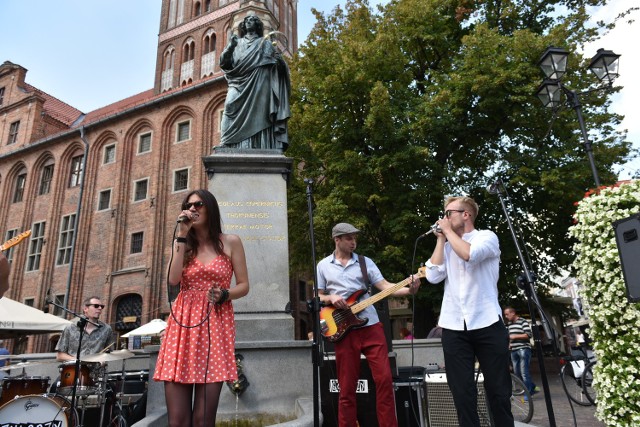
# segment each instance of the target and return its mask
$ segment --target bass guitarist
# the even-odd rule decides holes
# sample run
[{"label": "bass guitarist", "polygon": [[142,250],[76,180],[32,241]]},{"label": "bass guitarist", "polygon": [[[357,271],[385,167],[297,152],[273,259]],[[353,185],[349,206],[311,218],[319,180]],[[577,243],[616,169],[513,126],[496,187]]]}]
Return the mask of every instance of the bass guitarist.
[{"label": "bass guitarist", "polygon": [[[396,418],[394,392],[388,356],[389,351],[383,329],[374,306],[370,305],[359,314],[360,319],[369,319],[364,325],[352,329],[335,343],[335,355],[339,388],[338,423],[339,427],[351,427],[356,425],[357,415],[356,394],[357,384],[360,372],[360,355],[364,354],[370,367],[376,388],[376,411],[380,427],[397,427],[398,423]],[[360,230],[347,223],[337,223],[332,230],[332,237],[336,247],[333,253],[319,262],[317,267],[318,285],[321,302],[331,305],[337,312],[350,314],[351,296],[365,290],[370,283],[381,291],[396,286],[385,280],[377,266],[371,259],[363,256],[367,268],[362,268],[358,255],[354,252],[357,245],[356,235]],[[410,278],[406,281],[410,286],[401,288],[393,293],[394,296],[407,296],[416,293],[420,284],[419,278]],[[369,298],[370,294],[364,293],[362,298]]]}]

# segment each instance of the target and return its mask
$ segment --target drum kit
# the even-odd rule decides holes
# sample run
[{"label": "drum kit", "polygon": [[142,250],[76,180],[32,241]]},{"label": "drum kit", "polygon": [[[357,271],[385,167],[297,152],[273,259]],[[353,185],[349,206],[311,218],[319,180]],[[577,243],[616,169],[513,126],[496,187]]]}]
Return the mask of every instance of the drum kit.
[{"label": "drum kit", "polygon": [[[0,372],[22,370],[21,375],[4,378],[0,400],[0,425],[21,426],[79,427],[86,426],[107,426],[127,427],[130,421],[128,410],[144,397],[148,378],[148,371],[125,371],[125,360],[135,355],[127,350],[118,350],[85,356],[79,363],[79,370],[76,361],[65,362],[59,365],[60,376],[50,388],[50,377],[26,376],[26,369],[38,365],[57,362],[49,360],[24,361],[0,368]],[[122,361],[122,371],[108,372],[108,363]],[[99,422],[95,418],[99,409]],[[85,411],[89,415],[85,421]]]}]

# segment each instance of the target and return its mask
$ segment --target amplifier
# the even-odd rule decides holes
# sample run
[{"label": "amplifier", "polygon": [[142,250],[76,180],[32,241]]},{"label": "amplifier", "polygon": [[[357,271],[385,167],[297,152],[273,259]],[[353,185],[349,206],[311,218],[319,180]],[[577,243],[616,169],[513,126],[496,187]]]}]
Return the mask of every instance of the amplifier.
[{"label": "amplifier", "polygon": [[[323,365],[320,371],[321,407],[323,418],[323,427],[334,427],[338,425],[338,414],[339,386],[337,378],[337,373],[335,355],[329,354],[325,356]],[[368,364],[365,357],[361,356],[360,374],[356,396],[358,422],[360,426],[374,427],[378,427],[376,408],[376,401],[375,384]],[[390,359],[392,355],[395,363],[395,353],[390,353]]]},{"label": "amplifier", "polygon": [[[427,411],[427,416],[430,427],[458,427],[459,423],[453,399],[447,381],[446,373],[439,372],[437,373],[430,373],[425,376]],[[483,377],[480,373],[477,383],[478,394],[477,401],[481,427],[493,427],[493,425],[487,403],[483,382]]]},{"label": "amplifier", "polygon": [[413,378],[395,379],[394,386],[396,405],[396,413],[398,421],[398,425],[404,427],[426,427],[426,409],[425,398],[426,392],[424,379],[417,380]]}]

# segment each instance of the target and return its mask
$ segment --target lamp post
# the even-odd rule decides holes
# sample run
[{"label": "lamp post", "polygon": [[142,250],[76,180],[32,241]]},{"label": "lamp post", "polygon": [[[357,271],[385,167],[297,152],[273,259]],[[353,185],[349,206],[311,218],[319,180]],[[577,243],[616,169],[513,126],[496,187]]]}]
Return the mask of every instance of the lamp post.
[{"label": "lamp post", "polygon": [[[561,94],[564,93],[568,100],[570,105],[576,112],[584,142],[585,150],[589,160],[596,187],[600,187],[600,182],[594,159],[592,147],[584,122],[579,96],[583,93],[577,93],[563,84],[561,80],[566,71],[568,52],[562,48],[554,47],[548,47],[544,53],[538,63],[546,77],[538,89],[536,94],[545,107],[556,108],[561,105]],[[589,64],[589,68],[604,85],[593,90],[612,87],[614,79],[618,77],[618,60],[620,56],[608,50],[599,49]]]}]

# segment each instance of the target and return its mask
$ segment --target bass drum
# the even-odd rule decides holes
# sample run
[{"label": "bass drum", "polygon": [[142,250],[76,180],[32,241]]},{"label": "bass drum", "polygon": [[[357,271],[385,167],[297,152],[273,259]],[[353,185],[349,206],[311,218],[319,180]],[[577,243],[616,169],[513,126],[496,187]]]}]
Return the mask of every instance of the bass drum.
[{"label": "bass drum", "polygon": [[71,407],[70,402],[65,398],[61,396],[48,394],[49,395],[31,395],[18,397],[0,407],[0,425],[33,426],[70,427],[76,427],[77,414]]}]

